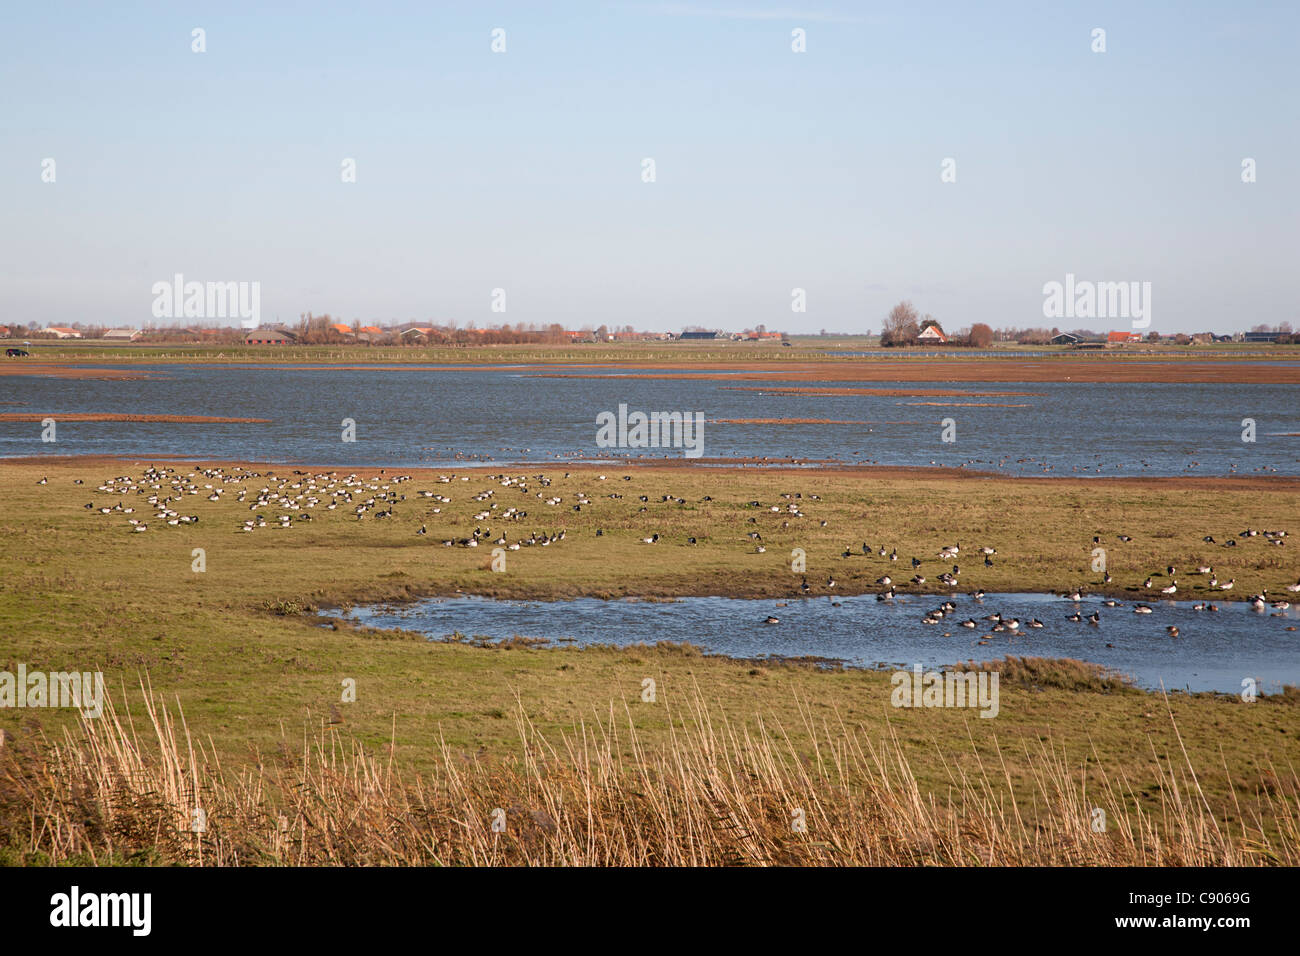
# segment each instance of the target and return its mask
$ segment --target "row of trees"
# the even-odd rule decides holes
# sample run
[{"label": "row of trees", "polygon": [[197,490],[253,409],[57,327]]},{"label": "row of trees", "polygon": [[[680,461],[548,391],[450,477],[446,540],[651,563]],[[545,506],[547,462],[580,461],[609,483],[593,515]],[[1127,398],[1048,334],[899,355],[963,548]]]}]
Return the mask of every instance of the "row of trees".
[{"label": "row of trees", "polygon": [[[921,333],[932,326],[943,332],[941,324],[931,315],[920,316],[910,301],[902,301],[891,310],[882,327],[881,344],[886,347],[897,347],[919,344]],[[945,335],[948,343],[979,348],[988,347],[994,340],[993,330],[987,324],[978,323],[954,335]]]}]

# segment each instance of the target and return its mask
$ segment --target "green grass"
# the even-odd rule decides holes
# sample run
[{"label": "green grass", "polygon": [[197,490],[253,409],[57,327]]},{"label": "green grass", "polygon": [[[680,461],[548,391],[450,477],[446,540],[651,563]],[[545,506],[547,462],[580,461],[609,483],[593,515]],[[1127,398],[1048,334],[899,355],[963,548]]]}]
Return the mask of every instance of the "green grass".
[{"label": "green grass", "polygon": [[[139,465],[75,462],[0,465],[5,500],[0,526],[2,668],[102,670],[117,696],[125,690],[138,717],[140,680],[182,708],[191,729],[228,762],[276,751],[330,721],[371,749],[393,744],[416,772],[437,762],[440,739],[455,752],[495,759],[516,751],[518,735],[507,716],[522,708],[543,732],[560,732],[626,701],[645,740],[656,741],[669,731],[665,707],[639,704],[642,679],[656,679],[660,704],[698,694],[742,727],[762,721],[788,730],[795,747],[809,745],[796,710],[802,700],[816,723],[848,720],[874,734],[896,734],[924,792],[943,792],[953,768],[925,756],[942,753],[960,769],[972,762],[971,743],[1002,748],[1010,792],[1029,800],[1032,768],[1021,756],[1051,740],[1083,769],[1093,759],[1128,772],[1141,800],[1157,798],[1151,763],[1174,759],[1180,747],[1162,700],[1057,666],[1018,665],[1008,670],[998,719],[981,721],[968,711],[892,709],[888,675],[711,658],[682,647],[571,650],[428,643],[409,634],[326,627],[310,608],[453,592],[540,597],[700,594],[793,595],[801,576],[789,570],[790,548],[806,549],[810,584],[833,572],[841,594],[867,590],[886,569],[905,579],[907,558],[917,554],[932,577],[948,565],[933,554],[940,545],[961,542],[963,590],[1051,590],[1091,584],[1092,536],[1100,533],[1121,595],[1170,562],[1183,568],[1206,559],[1243,594],[1296,581],[1292,551],[1253,540],[1208,552],[1201,535],[1230,536],[1244,528],[1292,527],[1297,514],[1295,482],[1272,480],[1186,494],[1179,479],[1090,482],[1062,479],[875,479],[852,473],[782,473],[660,468],[548,469],[550,488],[504,489],[482,469],[444,486],[425,476],[396,487],[409,495],[389,521],[354,520],[344,507],[288,529],[236,533],[249,507],[192,495],[176,510],[201,516],[198,526],[157,526],[142,501],[125,499],[152,528],[132,535],[123,515],[104,516],[82,508],[119,500],[92,490],[109,475],[140,474]],[[1208,799],[1231,820],[1300,757],[1294,696],[1243,701],[1210,695],[1173,695],[1170,706]],[[566,528],[564,542],[508,553],[506,574],[488,571],[489,549],[443,548],[440,541],[488,524],[510,536]],[[69,712],[3,710],[0,725],[19,740],[72,724]],[[474,520],[470,495],[490,488],[501,506],[529,510],[519,525]],[[781,492],[802,493],[803,519],[788,519],[747,503],[784,504]],[[839,554],[864,542],[898,548],[900,562]],[[454,500],[435,516],[420,488],[445,493]],[[999,549],[992,570],[968,554],[984,543]],[[356,680],[357,703],[340,704],[341,681]],[[191,571],[193,548],[206,550],[206,573]],[[762,533],[768,553],[754,554],[748,530]],[[569,505],[579,489],[593,497],[580,513]],[[565,499],[553,508],[532,495],[538,491]],[[638,542],[653,529],[665,537],[657,546]],[[686,505],[659,502],[662,494],[685,498]]]}]

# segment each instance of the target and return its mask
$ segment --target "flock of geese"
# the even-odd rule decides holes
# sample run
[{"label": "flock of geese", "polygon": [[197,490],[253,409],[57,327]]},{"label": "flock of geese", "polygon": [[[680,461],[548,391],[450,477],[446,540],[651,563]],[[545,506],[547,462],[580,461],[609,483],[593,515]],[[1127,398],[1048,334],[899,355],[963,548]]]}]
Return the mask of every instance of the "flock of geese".
[{"label": "flock of geese", "polygon": [[[239,466],[200,468],[190,471],[149,465],[138,479],[124,475],[107,479],[96,490],[119,500],[114,505],[85,504],[84,509],[103,515],[124,515],[131,533],[148,532],[151,522],[172,526],[197,524],[200,517],[185,506],[198,498],[215,503],[230,497],[252,513],[234,529],[242,534],[265,528],[288,529],[313,519],[313,511],[341,512],[357,520],[391,521],[398,505],[421,507],[426,521],[454,502],[451,496],[436,490],[405,490],[414,478],[408,474],[387,476],[382,468],[373,478],[296,470],[286,475],[250,470]],[[509,534],[492,528],[527,522],[529,510],[497,501],[498,491],[512,490],[537,500],[544,509],[558,509],[566,499],[550,490],[552,480],[544,475],[497,475],[475,476],[498,485],[467,497],[477,509],[472,518],[475,526],[464,535],[442,539],[444,548],[492,545],[514,551],[527,547],[547,547],[565,540],[566,530]],[[987,631],[979,641],[984,644],[995,635],[1045,627],[1037,617],[1026,621],[997,612],[956,622],[962,629]],[[909,586],[920,588],[929,583],[919,557],[912,556],[908,571],[886,573],[876,578],[876,601],[890,602]],[[781,530],[789,529],[791,520],[806,518],[804,503],[821,500],[817,494],[784,493],[776,504],[750,500],[747,507],[781,520]],[[940,547],[934,555],[945,567],[932,581],[950,590],[958,587],[963,549],[959,543]],[[1246,529],[1220,543],[1210,534],[1201,539],[1208,546],[1235,548],[1240,540],[1258,539],[1269,545],[1283,545],[1287,531]],[[1177,568],[1171,564],[1145,579],[1142,589],[1168,598],[1180,592]],[[840,557],[875,556],[896,565],[900,559],[897,546],[861,544],[844,548]],[[1185,573],[1206,581],[1192,590],[1231,592],[1236,579],[1220,582],[1211,564],[1202,563]],[[1292,603],[1264,591],[1247,599],[1252,609],[1285,612]],[[922,624],[939,625],[956,615],[956,605],[948,599],[923,614]],[[1099,609],[1085,616],[1077,607],[1064,621],[1101,627],[1102,619]],[[570,494],[568,507],[578,513],[595,502],[592,492],[578,491]],[[998,549],[987,545],[973,549],[975,559],[992,568]],[[755,554],[766,553],[761,531],[745,532]],[[431,480],[447,486],[472,480],[470,476],[450,474]],[[653,503],[685,506],[687,499],[665,493]],[[655,531],[638,539],[646,546],[658,545],[668,539]],[[812,597],[815,589],[804,575],[796,595]],[[828,596],[838,585],[831,573],[818,591]],[[1132,605],[1132,614],[1152,614],[1154,608],[1141,602]],[[1085,598],[1082,587],[1062,595],[1076,604]],[[1218,605],[1199,601],[1193,611],[1218,612]],[[637,514],[645,513],[652,501],[640,494]],[[1124,603],[1106,598],[1103,608],[1124,608]],[[982,602],[984,591],[969,592],[977,604]],[[626,496],[613,491],[603,497],[617,501]],[[776,626],[781,620],[770,614],[763,623]],[[685,536],[682,544],[697,545],[696,536]],[[428,526],[422,523],[415,536],[427,536]],[[1180,630],[1172,624],[1165,630],[1176,638]],[[1123,544],[1132,542],[1131,535],[1116,535]],[[1286,591],[1300,594],[1300,580]],[[134,516],[148,507],[152,518]],[[1101,583],[1109,585],[1112,577],[1106,572]],[[595,537],[605,536],[604,528],[596,528]]]},{"label": "flock of geese", "polygon": [[[358,520],[392,520],[397,505],[409,502],[425,506],[426,516],[438,515],[453,498],[432,490],[405,492],[400,488],[413,479],[408,474],[362,478],[355,474],[313,473],[297,470],[285,477],[235,466],[228,470],[218,466],[183,472],[174,468],[149,466],[138,479],[128,475],[106,479],[96,490],[119,499],[112,507],[86,503],[84,509],[105,515],[134,515],[137,509],[130,501],[143,498],[140,511],[148,504],[155,522],[173,526],[199,523],[199,515],[179,513],[176,509],[196,495],[215,503],[228,498],[246,506],[252,514],[234,529],[245,534],[263,528],[289,529],[313,519],[313,510],[339,511]],[[487,543],[515,550],[536,545],[545,547],[564,540],[567,531],[537,532],[513,538],[484,526],[488,519],[517,523],[528,517],[528,512],[514,506],[497,511],[494,488],[469,497],[470,502],[490,504],[473,516],[478,525],[466,536],[443,540],[443,546],[472,548]],[[503,486],[529,492],[528,478],[493,475]],[[132,516],[127,521],[132,534],[150,530],[148,521]],[[549,505],[559,505],[561,498],[538,491],[535,495]],[[540,475],[535,478],[537,488],[548,488],[551,480]],[[450,485],[457,476],[441,475],[435,481]],[[591,500],[579,493],[576,510]],[[426,523],[415,534],[428,535]],[[459,481],[470,482],[469,476],[460,476]]]}]

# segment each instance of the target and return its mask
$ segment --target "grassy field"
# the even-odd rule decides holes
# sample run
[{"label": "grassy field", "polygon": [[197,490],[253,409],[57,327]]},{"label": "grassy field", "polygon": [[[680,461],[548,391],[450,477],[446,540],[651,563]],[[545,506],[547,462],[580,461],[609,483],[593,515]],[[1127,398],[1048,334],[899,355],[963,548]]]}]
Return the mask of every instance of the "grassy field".
[{"label": "grassy field", "polygon": [[[549,739],[595,720],[629,723],[643,749],[678,746],[686,729],[673,721],[698,707],[740,729],[778,733],[794,760],[824,760],[817,735],[844,726],[866,741],[894,740],[922,799],[945,801],[982,776],[988,805],[1043,814],[1043,753],[1060,754],[1065,780],[1079,787],[1123,780],[1117,812],[1169,811],[1170,787],[1194,767],[1196,797],[1223,827],[1278,834],[1272,800],[1295,807],[1297,696],[1292,692],[1251,702],[1210,695],[1159,697],[1107,683],[1066,664],[1007,670],[998,719],[984,721],[961,709],[894,710],[887,675],[709,658],[683,647],[576,650],[431,644],[414,636],[324,625],[316,607],[461,591],[506,596],[795,595],[802,576],[789,569],[791,549],[804,548],[814,594],[833,573],[839,594],[868,591],[877,577],[918,555],[932,577],[949,565],[934,554],[941,545],[961,543],[962,590],[1060,590],[1079,586],[1133,597],[1149,573],[1208,562],[1243,595],[1292,583],[1300,570],[1287,549],[1250,537],[1234,548],[1208,546],[1203,534],[1222,541],[1247,528],[1293,530],[1299,482],[1288,479],[987,479],[941,475],[873,475],[869,470],[808,473],[666,468],[519,469],[528,489],[503,486],[491,470],[461,470],[446,484],[430,471],[393,485],[393,473],[361,472],[360,501],[384,486],[406,496],[386,519],[316,506],[312,521],[276,528],[276,516],[301,508],[249,507],[260,488],[306,483],[294,468],[263,468],[210,503],[205,485],[224,486],[216,476],[169,462],[200,491],[172,507],[198,524],[159,523],[140,495],[95,490],[110,476],[142,476],[144,464],[77,459],[0,464],[5,499],[0,533],[0,668],[102,670],[123,713],[146,723],[141,680],[180,714],[211,759],[233,767],[310,751],[308,740],[328,728],[419,775],[460,759],[500,769],[524,757],[517,715]],[[0,711],[10,756],[73,727],[69,711]],[[492,572],[488,548],[443,547],[442,540],[468,537],[476,526],[508,538],[566,530],[564,541],[507,553],[507,572]],[[1094,534],[1106,545],[1113,584],[1105,590],[1090,567]],[[636,767],[637,749],[624,737],[609,752]],[[994,568],[966,555],[984,544],[998,549]],[[28,842],[11,812],[5,819],[11,847]],[[639,701],[646,676],[658,682],[657,703]],[[241,533],[240,524],[259,511],[269,525]],[[356,703],[340,703],[340,685],[355,680]],[[897,566],[873,554],[880,544],[899,552]],[[529,513],[517,522],[496,517],[511,506]],[[206,571],[192,571],[195,548],[205,550]],[[1194,578],[1180,577],[1180,596],[1195,595]],[[762,534],[767,553],[757,554],[750,530]],[[120,502],[135,514],[97,512]],[[447,496],[449,504],[418,496],[422,490]],[[145,533],[131,532],[131,517],[149,524]]]}]

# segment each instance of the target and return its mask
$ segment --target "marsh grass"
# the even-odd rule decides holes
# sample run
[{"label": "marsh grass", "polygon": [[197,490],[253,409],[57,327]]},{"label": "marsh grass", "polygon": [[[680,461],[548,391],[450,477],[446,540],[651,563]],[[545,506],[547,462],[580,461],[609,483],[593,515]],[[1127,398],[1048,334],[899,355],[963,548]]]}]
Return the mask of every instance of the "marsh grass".
[{"label": "marsh grass", "polygon": [[[110,703],[101,719],[0,752],[0,862],[37,864],[340,865],[672,865],[1295,865],[1300,862],[1300,784],[1293,769],[1269,768],[1258,811],[1222,819],[1211,812],[1189,759],[1152,762],[1160,798],[1153,804],[1139,796],[1129,775],[1067,753],[1048,738],[1024,753],[1031,792],[1011,800],[1004,753],[996,742],[975,751],[972,773],[936,752],[950,780],[944,797],[922,792],[905,745],[890,731],[876,739],[862,728],[816,718],[801,702],[795,708],[811,746],[799,749],[781,725],[760,718],[749,730],[718,714],[695,688],[671,714],[669,733],[652,744],[641,737],[625,704],[616,703],[562,732],[542,734],[520,704],[512,715],[518,746],[512,757],[490,762],[438,741],[439,761],[427,775],[405,772],[393,745],[371,749],[323,724],[235,771],[222,766],[216,748],[193,737],[184,717],[142,686],[147,721],[139,726]],[[195,808],[205,812],[206,829],[194,833]],[[1105,813],[1105,832],[1092,829],[1098,808]]]}]

